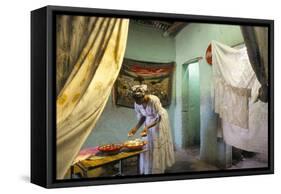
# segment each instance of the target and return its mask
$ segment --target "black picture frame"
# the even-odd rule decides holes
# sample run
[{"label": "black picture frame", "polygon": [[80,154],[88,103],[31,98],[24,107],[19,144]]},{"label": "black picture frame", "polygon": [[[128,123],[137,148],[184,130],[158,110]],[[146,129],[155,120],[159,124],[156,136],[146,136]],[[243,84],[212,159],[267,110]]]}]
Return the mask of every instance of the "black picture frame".
[{"label": "black picture frame", "polygon": [[[117,10],[86,8],[51,6],[47,6],[31,12],[31,182],[38,185],[48,188],[113,184],[145,182],[190,179],[249,175],[270,174],[274,174],[274,72],[274,21],[272,20],[237,18],[178,14],[145,12]],[[110,178],[62,180],[56,180],[55,176],[56,172],[56,96],[55,87],[56,86],[55,53],[55,18],[56,14],[82,15],[91,16],[105,16],[129,18],[171,20],[205,23],[228,24],[238,25],[261,26],[268,27],[269,33],[269,97],[269,128],[268,139],[269,145],[268,164],[268,168],[258,168],[233,170],[229,171],[228,170],[180,173],[160,175],[138,176]]]}]

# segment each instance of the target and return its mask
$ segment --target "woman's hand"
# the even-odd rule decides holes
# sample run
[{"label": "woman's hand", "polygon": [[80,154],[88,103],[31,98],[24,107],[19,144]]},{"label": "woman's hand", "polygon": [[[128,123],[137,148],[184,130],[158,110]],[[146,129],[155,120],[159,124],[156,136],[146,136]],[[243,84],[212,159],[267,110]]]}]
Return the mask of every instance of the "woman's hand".
[{"label": "woman's hand", "polygon": [[134,135],[137,131],[138,129],[134,127],[134,128],[131,129],[128,133],[128,137],[130,137]]},{"label": "woman's hand", "polygon": [[141,133],[141,135],[142,137],[147,136],[148,130],[147,126],[146,128],[145,126],[143,130]]}]

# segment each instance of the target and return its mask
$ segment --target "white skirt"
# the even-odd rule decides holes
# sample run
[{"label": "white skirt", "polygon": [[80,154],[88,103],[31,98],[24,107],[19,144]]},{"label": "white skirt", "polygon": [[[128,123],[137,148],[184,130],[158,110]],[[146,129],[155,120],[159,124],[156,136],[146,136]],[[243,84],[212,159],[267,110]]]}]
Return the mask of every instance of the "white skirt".
[{"label": "white skirt", "polygon": [[166,168],[171,166],[175,163],[174,148],[172,138],[170,125],[167,111],[164,109],[162,109],[160,114],[161,118],[160,123],[153,127],[149,129],[146,137],[143,137],[143,140],[146,140],[148,142],[146,146],[147,152],[140,154],[140,174],[159,174],[164,173]]}]

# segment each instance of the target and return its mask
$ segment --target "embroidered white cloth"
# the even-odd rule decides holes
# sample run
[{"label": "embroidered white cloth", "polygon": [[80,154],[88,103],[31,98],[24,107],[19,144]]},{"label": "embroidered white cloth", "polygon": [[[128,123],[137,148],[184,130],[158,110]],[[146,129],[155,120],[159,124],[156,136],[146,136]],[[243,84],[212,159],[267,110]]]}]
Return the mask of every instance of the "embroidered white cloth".
[{"label": "embroidered white cloth", "polygon": [[261,101],[254,102],[258,93],[258,89],[260,88],[260,84],[256,78],[252,91],[252,97],[249,103],[249,128],[242,128],[231,124],[222,119],[223,137],[226,143],[228,144],[244,150],[265,154],[263,155],[268,156],[268,104]]},{"label": "embroidered white cloth", "polygon": [[215,112],[219,114],[221,118],[230,123],[243,128],[248,128],[248,124],[249,118],[248,119],[249,108],[248,106],[249,98],[251,95],[251,89],[254,82],[255,74],[252,68],[247,55],[246,48],[242,49],[235,49],[228,46],[212,40],[212,57],[213,65],[212,63],[213,73],[213,82],[214,94],[213,103]]},{"label": "embroidered white cloth", "polygon": [[252,68],[248,58],[247,52],[245,47],[241,49],[235,49],[212,40],[213,82],[213,101],[214,111],[219,114],[222,120],[222,127],[224,140],[228,144],[244,150],[268,154],[267,153],[268,131],[268,104],[260,101],[256,101],[258,94],[258,89],[260,85]]}]

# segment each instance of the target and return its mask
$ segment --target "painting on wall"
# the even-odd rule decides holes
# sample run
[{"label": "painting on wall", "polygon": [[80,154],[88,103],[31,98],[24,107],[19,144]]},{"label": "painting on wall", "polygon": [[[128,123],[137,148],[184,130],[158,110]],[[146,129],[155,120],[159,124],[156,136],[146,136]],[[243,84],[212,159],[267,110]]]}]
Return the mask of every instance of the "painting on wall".
[{"label": "painting on wall", "polygon": [[172,81],[174,66],[174,62],[166,63],[155,63],[149,62],[139,61],[128,59],[124,59],[121,70],[117,79],[115,86],[115,100],[117,105],[122,106],[133,108],[134,104],[133,98],[131,96],[131,86],[139,84],[146,84],[148,87],[148,94],[152,94],[158,97],[164,107],[169,105],[171,102],[172,85]]}]

